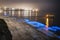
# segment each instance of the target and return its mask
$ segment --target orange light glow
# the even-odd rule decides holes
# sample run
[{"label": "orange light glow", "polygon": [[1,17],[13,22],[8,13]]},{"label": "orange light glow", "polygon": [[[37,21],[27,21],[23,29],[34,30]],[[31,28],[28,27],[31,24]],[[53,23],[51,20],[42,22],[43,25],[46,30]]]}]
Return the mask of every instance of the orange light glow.
[{"label": "orange light glow", "polygon": [[46,28],[48,28],[49,24],[49,20],[50,19],[46,18]]},{"label": "orange light glow", "polygon": [[35,11],[40,11],[37,9],[35,9]]},{"label": "orange light glow", "polygon": [[47,18],[49,15],[46,15]]}]

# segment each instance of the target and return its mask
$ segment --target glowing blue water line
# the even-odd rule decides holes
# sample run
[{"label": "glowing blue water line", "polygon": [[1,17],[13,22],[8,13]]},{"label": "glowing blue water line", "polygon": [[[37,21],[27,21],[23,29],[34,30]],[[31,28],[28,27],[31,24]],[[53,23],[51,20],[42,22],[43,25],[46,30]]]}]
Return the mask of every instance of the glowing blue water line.
[{"label": "glowing blue water line", "polygon": [[[41,22],[32,21],[28,19],[24,19],[24,23],[25,22],[30,25],[31,25],[37,29],[37,30],[41,31],[41,27],[43,29],[47,29],[45,28],[45,24],[39,23]],[[60,30],[60,28],[57,26],[51,26],[53,27],[48,27],[48,31],[49,30],[56,32],[58,30]],[[53,36],[53,33],[48,33],[50,32],[46,33],[45,34],[49,36]],[[57,38],[60,38],[60,36],[57,36]],[[19,18],[18,22],[21,21]]]},{"label": "glowing blue water line", "polygon": [[[44,24],[34,21],[32,21],[28,19],[24,19],[26,23],[27,23],[33,26],[33,27],[40,28],[45,28],[46,29]],[[48,31],[49,30],[56,32],[58,30],[60,30],[60,28],[57,26],[51,26],[53,27],[48,27]]]},{"label": "glowing blue water line", "polygon": [[45,25],[41,23],[35,21],[31,21],[27,19],[24,19],[26,23],[27,23],[33,26],[34,27],[42,28],[46,26]]}]

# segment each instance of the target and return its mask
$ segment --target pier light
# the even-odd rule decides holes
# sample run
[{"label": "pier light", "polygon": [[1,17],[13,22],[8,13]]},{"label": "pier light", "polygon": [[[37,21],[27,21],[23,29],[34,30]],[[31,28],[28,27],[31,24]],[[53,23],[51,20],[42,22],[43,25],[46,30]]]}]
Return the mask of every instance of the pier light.
[{"label": "pier light", "polygon": [[14,16],[14,12],[15,8],[12,8],[12,16]]},{"label": "pier light", "polygon": [[35,8],[36,14],[36,18],[38,15],[38,11],[40,10],[36,9]]},{"label": "pier light", "polygon": [[40,11],[37,9],[35,9],[35,11]]},{"label": "pier light", "polygon": [[46,18],[46,25],[47,29],[49,25],[49,20],[50,19]]},{"label": "pier light", "polygon": [[7,7],[5,5],[4,9],[5,11]]},{"label": "pier light", "polygon": [[2,11],[4,10],[0,9],[0,13],[4,12]]},{"label": "pier light", "polygon": [[15,10],[15,8],[12,8],[12,10]]},{"label": "pier light", "polygon": [[46,18],[46,28],[48,28],[49,24],[49,18],[48,17],[49,15],[47,13]]}]

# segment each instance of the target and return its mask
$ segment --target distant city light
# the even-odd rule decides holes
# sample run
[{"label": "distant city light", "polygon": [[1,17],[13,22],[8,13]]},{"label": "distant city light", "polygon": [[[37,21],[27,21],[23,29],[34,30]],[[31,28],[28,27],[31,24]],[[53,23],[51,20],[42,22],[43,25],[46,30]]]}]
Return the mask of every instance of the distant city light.
[{"label": "distant city light", "polygon": [[12,8],[12,10],[15,10],[15,8]]},{"label": "distant city light", "polygon": [[32,11],[34,12],[36,10],[33,9]]},{"label": "distant city light", "polygon": [[[7,14],[12,16],[16,16],[15,12],[16,12],[15,10],[17,9],[19,11],[17,11],[17,16],[21,16],[22,13],[24,17],[25,16],[38,16],[38,13],[39,9],[38,8],[28,7],[24,7],[24,6],[20,8],[13,8],[9,8],[5,6],[3,9],[4,11],[4,15],[8,15]],[[2,12],[1,10],[0,13]],[[8,10],[8,11],[7,12],[7,10]],[[22,10],[22,11],[21,12],[21,10]],[[8,14],[8,12],[9,12],[9,13]],[[11,13],[11,14],[10,15],[10,13]],[[32,13],[33,13],[33,14],[32,15]]]},{"label": "distant city light", "polygon": [[40,11],[37,9],[35,9],[35,11]]},{"label": "distant city light", "polygon": [[0,9],[0,13],[4,12],[2,11],[4,10]]},{"label": "distant city light", "polygon": [[6,6],[3,8],[8,8]]},{"label": "distant city light", "polygon": [[5,5],[4,9],[5,11],[7,7]]},{"label": "distant city light", "polygon": [[21,6],[23,7],[19,8],[20,9],[28,10],[32,10],[32,8],[30,7]]}]

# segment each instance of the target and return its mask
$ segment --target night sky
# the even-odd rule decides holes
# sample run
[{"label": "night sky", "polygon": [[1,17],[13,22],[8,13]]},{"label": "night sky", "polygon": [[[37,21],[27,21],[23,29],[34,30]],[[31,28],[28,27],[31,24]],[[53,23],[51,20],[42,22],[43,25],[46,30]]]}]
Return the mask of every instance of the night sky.
[{"label": "night sky", "polygon": [[12,7],[16,8],[27,7],[31,8],[29,7],[35,8],[39,8],[41,11],[40,15],[41,14],[42,15],[46,13],[47,12],[54,13],[55,17],[54,16],[54,21],[53,25],[57,25],[60,26],[60,17],[59,19],[60,15],[60,0],[0,0],[0,7],[6,6],[9,7],[14,8]]},{"label": "night sky", "polygon": [[14,7],[20,8],[20,6],[25,5],[25,6],[29,6],[29,4],[31,8],[31,5],[34,9],[34,7],[37,8],[44,9],[50,7],[51,7],[55,4],[52,3],[55,1],[47,0],[0,0],[0,4],[1,6]]}]

